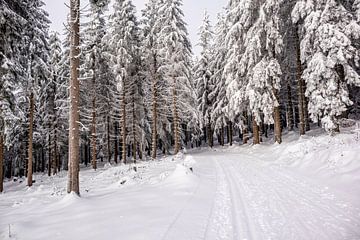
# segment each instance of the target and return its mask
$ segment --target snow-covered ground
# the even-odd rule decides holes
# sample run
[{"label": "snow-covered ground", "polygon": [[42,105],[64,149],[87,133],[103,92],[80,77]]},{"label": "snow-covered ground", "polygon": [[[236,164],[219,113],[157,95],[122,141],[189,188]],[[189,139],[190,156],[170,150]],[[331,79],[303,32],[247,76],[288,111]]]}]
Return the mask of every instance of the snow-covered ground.
[{"label": "snow-covered ground", "polygon": [[210,149],[206,148],[190,151],[186,154],[165,158],[159,161],[138,163],[138,172],[134,172],[131,166],[112,166],[106,165],[95,172],[90,169],[81,169],[81,180],[82,198],[65,194],[66,173],[62,172],[57,176],[51,177],[36,175],[36,182],[32,188],[27,188],[24,182],[5,182],[6,193],[0,195],[0,239],[92,239],[159,240],[163,239],[176,240],[201,239],[312,239],[360,239],[360,133],[353,128],[344,130],[342,134],[331,138],[317,129],[301,139],[294,133],[286,134],[284,143],[280,145],[265,143],[260,146],[238,146]]}]

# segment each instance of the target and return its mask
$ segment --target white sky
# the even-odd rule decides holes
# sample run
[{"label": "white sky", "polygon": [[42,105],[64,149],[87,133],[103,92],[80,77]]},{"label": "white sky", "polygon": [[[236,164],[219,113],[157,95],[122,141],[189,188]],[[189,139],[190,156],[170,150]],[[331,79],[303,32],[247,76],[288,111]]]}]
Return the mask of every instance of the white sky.
[{"label": "white sky", "polygon": [[[188,29],[192,43],[194,48],[194,52],[197,53],[196,45],[198,41],[197,33],[202,21],[203,17],[204,10],[206,9],[209,13],[211,17],[212,23],[214,26],[215,22],[217,13],[221,11],[226,5],[228,0],[183,0],[183,8],[185,16],[185,20],[188,25]],[[51,22],[52,20],[51,29],[63,33],[64,25],[62,24],[66,21],[66,16],[69,10],[64,3],[69,4],[69,0],[42,0],[46,3],[45,9],[48,11]],[[140,10],[145,6],[146,0],[133,0],[133,2],[136,6],[139,14]],[[88,0],[81,0],[82,6],[80,7],[84,7],[88,4]]]}]

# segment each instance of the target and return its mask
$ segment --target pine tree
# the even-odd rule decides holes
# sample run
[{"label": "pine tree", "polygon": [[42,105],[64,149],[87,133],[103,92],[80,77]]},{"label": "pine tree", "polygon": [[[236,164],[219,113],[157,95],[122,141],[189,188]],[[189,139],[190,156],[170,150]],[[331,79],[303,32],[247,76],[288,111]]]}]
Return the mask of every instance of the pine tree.
[{"label": "pine tree", "polygon": [[356,69],[356,62],[359,56],[355,44],[358,39],[360,31],[359,25],[353,20],[357,17],[352,12],[346,9],[342,3],[332,0],[325,1],[299,1],[294,8],[293,13],[293,21],[298,24],[302,19],[301,29],[303,33],[301,37],[301,62],[306,65],[302,77],[306,82],[306,95],[309,99],[309,114],[312,120],[318,122],[319,117],[323,127],[330,132],[339,131],[338,119],[347,109],[352,103],[349,98],[349,94],[348,85],[360,85],[360,79]]},{"label": "pine tree", "polygon": [[[104,70],[108,70],[105,54],[103,41],[102,40],[105,34],[105,23],[104,14],[110,0],[90,1],[90,10],[87,17],[91,20],[84,25],[85,28],[84,33],[84,39],[85,67],[86,71],[84,83],[85,87],[83,89],[84,93],[83,95],[87,97],[85,104],[82,108],[85,115],[89,116],[90,122],[92,157],[91,161],[93,169],[97,170],[97,152],[98,148],[97,144],[100,127],[99,122],[103,122],[103,128],[109,128],[109,124],[108,121],[111,108],[109,102],[108,91],[104,90],[109,86],[108,79]],[[105,135],[109,135],[109,133],[105,131],[100,131],[103,133],[108,133]],[[98,119],[106,120],[104,121],[99,121]],[[109,150],[109,143],[108,141],[108,150]],[[105,139],[109,141],[107,137]],[[102,149],[102,145],[99,149]]]},{"label": "pine tree", "polygon": [[[49,135],[49,161],[48,168],[50,174],[52,169],[53,174],[56,174],[59,168],[60,161],[58,157],[59,153],[59,149],[58,136],[61,131],[59,124],[59,119],[62,113],[61,105],[58,102],[60,97],[60,93],[59,89],[62,83],[61,72],[61,60],[63,52],[62,51],[61,42],[59,38],[58,33],[55,32],[50,35],[49,43],[50,47],[50,63],[51,75],[50,80],[46,88],[44,89],[47,101],[46,102],[46,122],[47,127],[44,127],[46,131],[43,136],[46,136],[47,132]],[[64,101],[66,99],[61,99]]]},{"label": "pine tree", "polygon": [[157,39],[160,28],[156,24],[156,18],[157,20],[160,1],[156,0],[149,0],[144,11],[142,13],[143,17],[142,22],[143,26],[142,31],[142,43],[143,49],[141,49],[143,53],[143,59],[142,59],[145,69],[143,72],[146,84],[146,89],[149,94],[145,95],[146,102],[151,108],[150,114],[151,124],[151,156],[154,160],[157,156],[159,128],[167,124],[166,114],[163,110],[166,108],[164,92],[162,91],[163,81],[159,72],[160,62],[160,50],[158,47],[158,43]]},{"label": "pine tree", "polygon": [[40,84],[46,83],[49,77],[48,54],[49,49],[48,42],[48,34],[49,24],[48,15],[42,8],[44,4],[41,0],[31,1],[27,2],[26,7],[27,12],[26,13],[27,24],[25,26],[26,33],[25,37],[26,47],[25,52],[27,55],[26,67],[27,65],[27,80],[25,84],[26,91],[28,95],[29,126],[28,135],[28,157],[27,182],[28,186],[32,186],[33,160],[33,139],[35,111],[35,103],[38,98],[40,89]]},{"label": "pine tree", "polygon": [[205,129],[208,140],[208,145],[213,148],[213,127],[214,129],[213,119],[211,118],[213,110],[212,108],[214,100],[214,96],[212,93],[215,87],[212,81],[211,82],[213,74],[210,64],[213,54],[211,50],[212,48],[213,33],[209,18],[208,12],[205,12],[202,27],[201,25],[199,33],[200,39],[198,44],[201,48],[200,56],[195,66],[195,86],[197,93],[197,98],[198,110],[202,115],[202,125]]},{"label": "pine tree", "polygon": [[[139,35],[138,25],[135,14],[135,8],[130,0],[117,0],[114,5],[114,12],[110,17],[110,30],[105,38],[107,39],[111,50],[114,75],[116,76],[117,88],[119,92],[120,100],[120,116],[122,147],[122,158],[125,164],[127,161],[126,156],[127,144],[128,142],[136,145],[134,139],[136,128],[134,131],[134,124],[131,129],[130,126],[129,121],[136,125],[134,115],[137,107],[135,102],[136,100],[137,82],[139,78],[137,73],[138,63],[138,57]],[[131,132],[133,135],[132,141],[129,140]]]},{"label": "pine tree", "polygon": [[[228,99],[226,95],[226,79],[224,76],[224,71],[226,60],[227,48],[224,44],[228,30],[228,26],[224,14],[218,14],[218,21],[215,28],[215,35],[214,52],[210,66],[213,72],[212,79],[214,89],[211,94],[211,98],[215,100],[212,106],[211,119],[213,119],[214,125],[214,130],[222,133],[224,126],[228,125],[228,143],[232,144],[230,133],[230,128],[232,128],[232,124],[231,122],[235,120],[232,118],[230,122],[230,117],[227,110],[228,104]],[[221,141],[224,143],[224,140]]]},{"label": "pine tree", "polygon": [[17,102],[16,96],[12,93],[19,85],[23,75],[21,61],[20,63],[22,46],[23,41],[22,36],[24,32],[22,27],[26,22],[23,13],[23,6],[17,1],[13,1],[1,0],[0,3],[1,8],[0,11],[0,28],[2,33],[0,35],[0,192],[3,192],[3,181],[4,175],[3,171],[5,146],[9,146],[12,141],[13,141],[12,136],[15,131],[14,129],[18,120],[16,116],[16,111],[15,106]]},{"label": "pine tree", "polygon": [[193,104],[195,97],[193,84],[191,81],[191,45],[188,36],[186,25],[183,19],[183,13],[181,9],[182,4],[182,0],[169,0],[161,3],[159,9],[159,15],[155,24],[160,30],[158,37],[158,41],[161,52],[161,59],[159,71],[162,75],[164,80],[168,86],[170,86],[168,94],[172,99],[168,99],[168,103],[171,107],[172,115],[172,124],[174,143],[174,153],[176,154],[180,151],[181,145],[181,124],[183,120],[184,122],[193,117],[196,110],[193,109]]}]

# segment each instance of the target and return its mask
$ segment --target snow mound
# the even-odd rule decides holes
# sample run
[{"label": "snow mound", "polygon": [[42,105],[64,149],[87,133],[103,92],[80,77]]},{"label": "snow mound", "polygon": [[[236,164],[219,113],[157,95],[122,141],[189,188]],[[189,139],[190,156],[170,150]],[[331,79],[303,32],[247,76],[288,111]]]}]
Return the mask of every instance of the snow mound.
[{"label": "snow mound", "polygon": [[169,183],[184,183],[191,182],[193,181],[195,177],[191,170],[187,167],[182,164],[177,164],[175,170],[166,178],[166,182]]}]

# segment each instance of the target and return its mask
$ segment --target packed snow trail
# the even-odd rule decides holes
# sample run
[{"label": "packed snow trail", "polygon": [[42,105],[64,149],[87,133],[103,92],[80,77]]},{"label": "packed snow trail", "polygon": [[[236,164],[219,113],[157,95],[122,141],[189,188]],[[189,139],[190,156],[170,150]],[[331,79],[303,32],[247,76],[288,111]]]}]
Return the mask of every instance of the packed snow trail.
[{"label": "packed snow trail", "polygon": [[[193,155],[196,162],[195,173],[202,181],[198,187],[169,228],[165,239],[325,239],[360,239],[360,210],[343,201],[326,187],[318,185],[308,179],[303,179],[294,173],[279,167],[271,167],[264,164],[261,160],[249,155],[241,154],[221,153],[210,152]],[[206,199],[204,195],[205,191],[198,189],[213,189],[215,194],[209,192]],[[203,220],[199,219],[201,214],[196,213],[202,213]]]},{"label": "packed snow trail", "polygon": [[[218,240],[260,240],[264,239],[285,240],[302,239],[331,240],[360,240],[360,211],[357,202],[348,200],[345,196],[311,178],[302,175],[294,169],[266,162],[266,155],[249,154],[249,150],[242,153],[233,153],[228,150],[217,149],[193,152],[185,156],[185,161],[180,158],[144,163],[138,166],[139,172],[135,173],[127,166],[104,167],[95,172],[90,169],[81,171],[82,197],[67,195],[64,188],[66,184],[66,174],[53,177],[37,176],[36,182],[30,190],[22,182],[6,182],[7,193],[0,195],[0,239],[36,240],[57,239],[75,239],[79,240],[104,239],[149,240],[193,240],[197,239]],[[269,158],[275,157],[269,153]],[[191,165],[193,172],[189,170]]]}]

